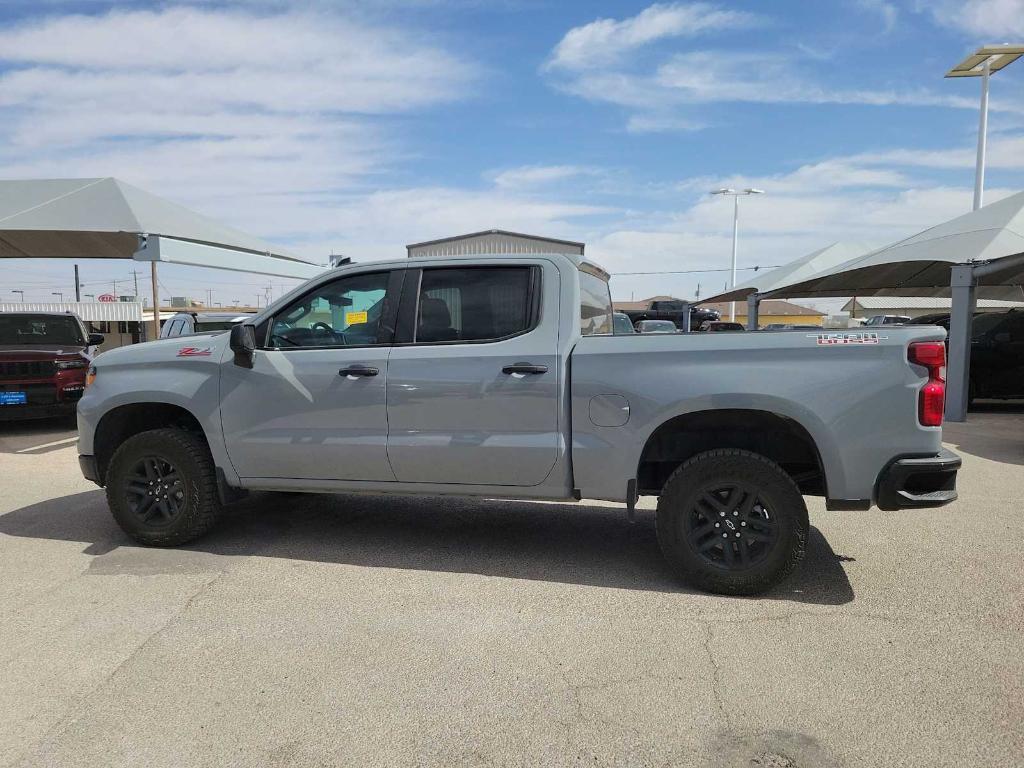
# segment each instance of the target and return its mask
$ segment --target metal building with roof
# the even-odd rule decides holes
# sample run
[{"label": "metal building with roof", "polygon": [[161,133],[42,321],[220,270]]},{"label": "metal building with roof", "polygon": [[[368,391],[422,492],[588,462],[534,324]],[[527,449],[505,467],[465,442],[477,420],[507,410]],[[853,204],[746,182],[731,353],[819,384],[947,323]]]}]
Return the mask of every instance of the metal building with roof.
[{"label": "metal building with roof", "polygon": [[431,257],[442,256],[507,254],[512,255],[547,253],[559,253],[583,256],[585,247],[584,243],[495,229],[406,245],[408,257]]}]

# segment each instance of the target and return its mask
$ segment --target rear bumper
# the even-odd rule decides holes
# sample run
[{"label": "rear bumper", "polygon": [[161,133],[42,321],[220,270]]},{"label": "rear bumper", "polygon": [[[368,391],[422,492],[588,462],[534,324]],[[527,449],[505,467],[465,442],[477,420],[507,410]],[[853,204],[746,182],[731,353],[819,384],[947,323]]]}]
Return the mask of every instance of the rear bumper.
[{"label": "rear bumper", "polygon": [[944,449],[936,455],[921,457],[902,457],[893,460],[880,474],[876,490],[876,504],[880,509],[888,511],[909,508],[922,508],[943,506],[957,499],[956,476],[961,466],[961,458],[951,451]]}]

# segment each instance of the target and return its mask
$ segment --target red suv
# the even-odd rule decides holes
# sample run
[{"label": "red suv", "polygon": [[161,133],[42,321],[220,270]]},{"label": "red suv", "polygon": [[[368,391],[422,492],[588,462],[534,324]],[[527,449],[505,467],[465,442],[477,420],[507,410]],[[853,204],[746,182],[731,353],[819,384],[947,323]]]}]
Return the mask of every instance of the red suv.
[{"label": "red suv", "polygon": [[103,342],[103,335],[88,333],[81,320],[74,314],[22,312],[0,313],[0,420],[74,415],[78,401],[84,392],[86,375],[91,361],[90,349]]}]

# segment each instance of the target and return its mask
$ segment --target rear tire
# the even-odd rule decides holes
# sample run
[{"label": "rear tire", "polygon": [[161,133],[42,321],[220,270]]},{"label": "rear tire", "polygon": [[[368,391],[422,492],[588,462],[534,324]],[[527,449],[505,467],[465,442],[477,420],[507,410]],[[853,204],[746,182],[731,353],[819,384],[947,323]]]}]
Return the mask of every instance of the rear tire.
[{"label": "rear tire", "polygon": [[221,510],[213,461],[208,447],[202,437],[181,429],[168,428],[142,432],[126,440],[113,455],[106,474],[106,492],[109,506],[116,521],[127,534],[140,543],[151,546],[175,546],[194,540],[209,530],[219,519]]},{"label": "rear tire", "polygon": [[698,454],[685,462],[669,478],[658,501],[657,530],[659,544],[665,557],[676,572],[687,582],[705,591],[731,595],[757,594],[776,586],[791,573],[803,557],[809,526],[806,506],[797,486],[779,465],[761,455],[739,449],[719,449]]}]

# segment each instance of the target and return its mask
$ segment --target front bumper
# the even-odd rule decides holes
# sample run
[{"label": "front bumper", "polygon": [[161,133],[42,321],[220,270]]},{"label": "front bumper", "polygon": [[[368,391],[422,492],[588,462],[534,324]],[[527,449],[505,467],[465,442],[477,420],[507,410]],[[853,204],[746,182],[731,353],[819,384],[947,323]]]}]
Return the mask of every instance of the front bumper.
[{"label": "front bumper", "polygon": [[943,506],[957,500],[956,475],[961,466],[961,458],[951,451],[944,449],[936,455],[921,457],[902,457],[895,459],[880,473],[876,490],[876,504],[880,509],[888,511],[910,508],[922,508]]}]

